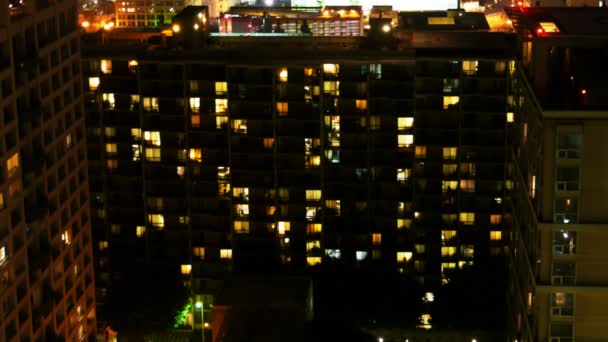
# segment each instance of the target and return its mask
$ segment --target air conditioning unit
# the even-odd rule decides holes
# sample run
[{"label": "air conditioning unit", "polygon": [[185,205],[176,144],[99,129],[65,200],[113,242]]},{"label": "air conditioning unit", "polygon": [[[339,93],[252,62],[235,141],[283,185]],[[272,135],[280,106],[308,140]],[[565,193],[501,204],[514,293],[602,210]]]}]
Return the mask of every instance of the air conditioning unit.
[{"label": "air conditioning unit", "polygon": [[551,280],[552,285],[563,285],[563,276],[552,276],[552,282]]}]

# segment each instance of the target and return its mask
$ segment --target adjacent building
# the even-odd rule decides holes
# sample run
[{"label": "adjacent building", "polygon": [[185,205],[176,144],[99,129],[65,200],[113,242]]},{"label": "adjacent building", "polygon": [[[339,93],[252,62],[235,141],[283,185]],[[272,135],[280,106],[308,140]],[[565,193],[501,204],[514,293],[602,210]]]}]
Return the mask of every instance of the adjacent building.
[{"label": "adjacent building", "polygon": [[0,6],[0,90],[1,94],[0,191],[0,341],[54,341],[61,340],[80,341],[94,338],[96,331],[95,299],[91,232],[90,228],[88,179],[85,142],[86,138],[80,58],[80,41],[76,22],[77,10],[75,1],[50,2],[46,1],[1,1]]}]

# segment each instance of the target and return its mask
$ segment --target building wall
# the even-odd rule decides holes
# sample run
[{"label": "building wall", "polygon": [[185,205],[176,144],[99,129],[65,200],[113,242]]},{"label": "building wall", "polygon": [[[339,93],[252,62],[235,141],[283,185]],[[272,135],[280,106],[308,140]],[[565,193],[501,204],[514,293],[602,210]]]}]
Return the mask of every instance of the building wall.
[{"label": "building wall", "polygon": [[1,123],[0,128],[0,299],[0,341],[20,341],[82,340],[96,336],[95,296],[89,209],[89,200],[80,61],[80,44],[75,1],[52,2],[38,1],[10,2],[0,1],[0,24],[3,28],[0,38]]}]

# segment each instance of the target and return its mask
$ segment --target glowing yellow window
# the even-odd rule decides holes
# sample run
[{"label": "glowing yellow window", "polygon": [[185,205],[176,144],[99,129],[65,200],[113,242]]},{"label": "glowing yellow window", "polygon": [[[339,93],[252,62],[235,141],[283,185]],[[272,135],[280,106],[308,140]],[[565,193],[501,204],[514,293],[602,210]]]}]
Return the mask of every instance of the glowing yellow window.
[{"label": "glowing yellow window", "polygon": [[234,229],[235,233],[240,234],[244,234],[249,233],[249,222],[247,221],[234,221]]},{"label": "glowing yellow window", "polygon": [[458,181],[454,181],[451,180],[447,181],[442,181],[442,192],[457,191]]},{"label": "glowing yellow window", "polygon": [[514,121],[514,112],[507,112],[506,115],[506,119],[508,123],[513,123]]},{"label": "glowing yellow window", "polygon": [[104,74],[110,74],[112,71],[112,61],[110,60],[102,59],[100,64],[101,68],[101,72]]},{"label": "glowing yellow window", "polygon": [[113,93],[103,93],[102,96],[102,100],[104,105],[109,109],[114,109],[115,107],[115,97]]},{"label": "glowing yellow window", "polygon": [[510,75],[514,75],[514,74],[516,70],[516,65],[515,60],[511,60],[510,62],[509,60],[509,73]]},{"label": "glowing yellow window", "polygon": [[141,237],[145,234],[146,230],[145,226],[137,226],[136,229],[136,235],[137,237]]},{"label": "glowing yellow window", "polygon": [[413,127],[414,119],[413,117],[399,117],[397,120],[398,126],[398,130],[404,130]]},{"label": "glowing yellow window", "polygon": [[215,82],[215,91],[216,95],[221,96],[226,94],[227,92],[227,82]]},{"label": "glowing yellow window", "polygon": [[462,246],[461,247],[461,255],[465,258],[473,258],[474,256],[474,245],[464,245]]},{"label": "glowing yellow window", "polygon": [[189,275],[191,274],[192,266],[191,264],[182,264],[181,267],[181,274],[184,275]]},{"label": "glowing yellow window", "polygon": [[415,149],[415,156],[418,158],[426,158],[426,155],[427,151],[426,146],[416,146]]},{"label": "glowing yellow window", "polygon": [[314,168],[319,166],[320,164],[321,159],[320,156],[316,155],[311,155],[309,156],[305,156],[305,168]]},{"label": "glowing yellow window", "polygon": [[312,267],[313,266],[320,264],[321,264],[321,257],[309,257],[311,256],[307,257],[307,265]]},{"label": "glowing yellow window", "polygon": [[397,169],[397,176],[396,178],[398,183],[404,183],[409,179],[411,174],[411,170],[409,169]]},{"label": "glowing yellow window", "polygon": [[228,100],[226,99],[215,99],[215,110],[216,114],[224,114],[227,112],[228,106]]},{"label": "glowing yellow window", "polygon": [[315,69],[311,68],[304,68],[304,76],[309,77],[314,76],[316,74]]},{"label": "glowing yellow window", "polygon": [[205,248],[203,247],[193,247],[193,255],[200,258],[200,259],[204,259],[205,257]]},{"label": "glowing yellow window", "polygon": [[286,68],[281,68],[278,73],[279,81],[282,82],[287,82],[288,80],[288,69]]},{"label": "glowing yellow window", "polygon": [[145,149],[146,159],[148,161],[153,161],[158,162],[156,161],[161,161],[161,149],[159,148],[147,148]]},{"label": "glowing yellow window", "polygon": [[62,234],[61,236],[61,240],[67,245],[69,245],[71,242],[71,232],[69,230],[65,230]]},{"label": "glowing yellow window", "polygon": [[110,138],[115,136],[116,134],[116,129],[113,127],[105,127],[104,132],[106,137]]},{"label": "glowing yellow window", "polygon": [[397,224],[397,229],[409,229],[411,226],[412,220],[410,219],[398,219],[396,220]]},{"label": "glowing yellow window", "polygon": [[200,110],[200,98],[196,97],[193,97],[189,98],[189,107],[192,113],[198,113]]},{"label": "glowing yellow window", "polygon": [[380,245],[381,243],[382,237],[381,233],[373,233],[372,236],[372,244],[375,245]]},{"label": "glowing yellow window", "polygon": [[191,117],[191,127],[194,128],[199,128],[201,123],[201,116],[197,114],[192,114]]},{"label": "glowing yellow window", "polygon": [[279,221],[278,224],[278,231],[279,235],[284,235],[288,232],[290,231],[290,222],[286,221]]},{"label": "glowing yellow window", "polygon": [[97,90],[98,87],[100,83],[100,81],[99,77],[89,77],[88,80],[89,90],[93,91]]},{"label": "glowing yellow window", "polygon": [[474,192],[475,190],[475,180],[468,179],[464,179],[460,181],[460,187],[462,191],[467,192]]},{"label": "glowing yellow window", "polygon": [[264,138],[263,141],[263,145],[265,149],[272,149],[274,145],[274,138]]},{"label": "glowing yellow window", "polygon": [[456,267],[456,263],[454,262],[443,262],[445,263],[441,263],[441,272],[444,272],[446,270],[455,269]]},{"label": "glowing yellow window", "polygon": [[137,68],[139,64],[137,60],[129,60],[128,65],[128,67],[131,73],[136,73],[137,69]]},{"label": "glowing yellow window", "polygon": [[280,116],[287,116],[288,114],[288,103],[286,102],[277,102],[276,105],[277,114]]},{"label": "glowing yellow window", "polygon": [[144,97],[143,100],[143,107],[145,111],[153,112],[157,112],[159,109],[159,104],[157,96],[152,98],[148,97]]},{"label": "glowing yellow window", "polygon": [[99,250],[103,250],[107,249],[109,245],[108,242],[109,241],[100,241],[98,245]]},{"label": "glowing yellow window", "polygon": [[141,140],[141,129],[139,128],[131,128],[131,136],[133,140],[137,141]]},{"label": "glowing yellow window", "polygon": [[200,163],[201,161],[202,163],[202,149],[200,148],[190,148],[189,153],[189,159]]},{"label": "glowing yellow window", "polygon": [[319,201],[321,198],[322,193],[321,190],[314,189],[312,190],[306,190],[306,200],[309,201]]},{"label": "glowing yellow window", "polygon": [[357,99],[356,101],[355,99],[356,109],[359,110],[366,110],[367,108],[367,100],[365,99]]},{"label": "glowing yellow window", "polygon": [[467,225],[473,225],[475,222],[475,215],[474,213],[466,212],[461,212],[459,216],[459,220],[462,224]]},{"label": "glowing yellow window", "polygon": [[106,161],[106,165],[109,170],[113,170],[117,169],[118,165],[118,161],[115,159],[107,159]]},{"label": "glowing yellow window", "polygon": [[459,104],[459,96],[444,96],[443,99],[443,109],[447,110],[448,109],[457,109],[457,105]]},{"label": "glowing yellow window", "polygon": [[540,22],[539,24],[542,30],[547,33],[558,33],[560,32],[558,28],[554,22]]},{"label": "glowing yellow window", "polygon": [[321,233],[322,231],[322,224],[320,223],[308,223],[306,227],[307,231],[307,234]]},{"label": "glowing yellow window", "polygon": [[337,75],[339,71],[339,65],[337,64],[323,64],[323,70],[324,74],[329,75]]},{"label": "glowing yellow window", "polygon": [[110,154],[114,154],[117,153],[117,144],[113,143],[107,143],[105,147],[106,153]]},{"label": "glowing yellow window", "polygon": [[233,189],[233,197],[235,198],[239,198],[242,200],[248,201],[249,190],[248,188],[236,187],[234,188]]},{"label": "glowing yellow window", "polygon": [[456,173],[458,167],[457,164],[443,164],[442,167],[442,172],[444,176],[449,176],[454,174],[455,173]]},{"label": "glowing yellow window", "polygon": [[249,205],[247,204],[236,204],[235,207],[235,214],[240,217],[247,217],[249,214]]},{"label": "glowing yellow window", "polygon": [[493,225],[497,225],[501,224],[502,220],[502,215],[500,214],[491,214],[490,217],[490,223]]},{"label": "glowing yellow window", "polygon": [[454,256],[456,253],[456,247],[450,246],[443,246],[441,249],[441,253],[443,257]]},{"label": "glowing yellow window", "polygon": [[408,261],[412,258],[413,254],[412,252],[411,252],[400,251],[396,253],[396,261],[399,263],[407,262]]},{"label": "glowing yellow window", "polygon": [[144,131],[144,140],[148,142],[153,145],[157,146],[161,146],[161,141],[160,132],[156,131]]},{"label": "glowing yellow window", "polygon": [[445,159],[452,160],[456,159],[457,153],[457,147],[443,147],[443,158]]},{"label": "glowing yellow window", "polygon": [[232,249],[220,249],[220,258],[223,259],[229,260],[232,259]]},{"label": "glowing yellow window", "polygon": [[478,61],[477,61],[466,60],[462,62],[462,69],[464,74],[468,76],[471,76],[476,74],[478,70]]},{"label": "glowing yellow window", "polygon": [[324,81],[323,87],[325,95],[326,94],[337,96],[339,95],[339,81]]},{"label": "glowing yellow window", "polygon": [[154,227],[159,228],[163,228],[164,226],[164,216],[161,214],[148,214],[148,222]]},{"label": "glowing yellow window", "polygon": [[410,134],[406,134],[404,135],[398,135],[398,147],[402,148],[406,148],[413,144],[414,142],[414,136]]},{"label": "glowing yellow window", "polygon": [[502,231],[490,231],[490,240],[497,241],[503,240],[502,239]]},{"label": "glowing yellow window", "polygon": [[137,110],[139,109],[140,97],[139,95],[133,94],[135,95],[130,95],[130,110]]},{"label": "glowing yellow window", "polygon": [[6,165],[9,178],[10,177],[14,175],[15,175],[18,170],[19,166],[19,153],[17,152],[11,156],[6,162]]},{"label": "glowing yellow window", "polygon": [[228,121],[228,117],[226,116],[217,116],[216,119],[216,127],[217,129],[221,129],[225,127],[226,127]]}]

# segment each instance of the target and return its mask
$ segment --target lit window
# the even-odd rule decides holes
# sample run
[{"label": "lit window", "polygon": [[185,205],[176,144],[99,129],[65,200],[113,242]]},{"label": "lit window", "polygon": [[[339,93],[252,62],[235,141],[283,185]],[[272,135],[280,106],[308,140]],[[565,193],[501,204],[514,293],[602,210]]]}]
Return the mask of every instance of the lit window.
[{"label": "lit window", "polygon": [[462,69],[464,74],[468,76],[471,76],[476,74],[478,70],[478,61],[463,61],[462,64]]},{"label": "lit window", "polygon": [[309,223],[306,225],[307,233],[308,234],[322,233],[322,224],[320,223]]},{"label": "lit window", "polygon": [[215,99],[215,110],[216,114],[224,114],[227,112],[228,106],[228,100],[226,99]]},{"label": "lit window", "polygon": [[290,231],[290,222],[283,221],[279,221],[278,224],[278,231],[279,235],[286,235],[284,234]]},{"label": "lit window", "polygon": [[116,133],[116,129],[113,127],[105,127],[104,132],[106,137],[111,138],[111,137],[115,137]]},{"label": "lit window", "polygon": [[461,175],[466,176],[475,176],[476,172],[475,164],[473,163],[461,163],[460,166],[460,171]]},{"label": "lit window", "polygon": [[202,162],[202,149],[200,148],[190,148],[189,153],[189,159],[200,163]]},{"label": "lit window", "polygon": [[327,210],[326,213],[328,215],[337,215],[337,216],[341,215],[341,200],[326,200],[325,202],[325,206]]},{"label": "lit window", "polygon": [[161,161],[161,149],[159,148],[149,148],[149,147],[145,149],[146,160],[149,161],[154,161],[156,162]]},{"label": "lit window", "polygon": [[148,222],[154,227],[159,228],[163,228],[164,226],[164,216],[161,214],[148,214]]},{"label": "lit window", "polygon": [[413,254],[412,252],[408,252],[400,251],[401,252],[397,252],[396,261],[399,263],[407,262],[408,261],[412,258]]},{"label": "lit window", "polygon": [[405,134],[407,135],[398,135],[398,147],[402,148],[406,148],[413,144],[414,142],[414,136],[410,134]]},{"label": "lit window", "polygon": [[226,127],[228,121],[228,117],[226,116],[217,116],[216,119],[216,129],[222,129],[225,127]]},{"label": "lit window", "polygon": [[341,257],[341,253],[340,249],[326,249],[326,255],[331,259],[340,259]]},{"label": "lit window", "polygon": [[307,206],[306,209],[306,219],[309,221],[315,220],[317,217],[317,210],[321,208],[315,207],[311,207]]},{"label": "lit window", "polygon": [[339,81],[324,81],[323,87],[324,93],[325,94],[327,94],[335,96],[339,96]]},{"label": "lit window", "polygon": [[399,130],[404,130],[413,127],[414,119],[413,117],[400,117],[397,119],[398,129]]},{"label": "lit window", "polygon": [[109,245],[108,242],[109,241],[100,241],[98,245],[99,250],[103,250],[107,249]]},{"label": "lit window", "polygon": [[474,192],[475,190],[475,180],[467,179],[465,180],[461,180],[460,183],[460,187],[462,191],[467,192]]},{"label": "lit window", "polygon": [[279,81],[282,82],[287,82],[288,80],[288,72],[287,68],[281,68],[278,73]]},{"label": "lit window", "polygon": [[314,251],[312,250],[320,249],[320,242],[321,241],[317,240],[306,241],[306,251],[309,252]]},{"label": "lit window", "polygon": [[506,65],[507,65],[505,61],[497,61],[495,64],[495,71],[497,75],[503,75],[506,69]]},{"label": "lit window", "polygon": [[193,255],[200,258],[200,259],[204,259],[205,257],[205,248],[203,247],[193,247]]},{"label": "lit window", "polygon": [[5,204],[4,201],[4,197],[2,192],[0,192],[0,210],[4,209]]},{"label": "lit window", "polygon": [[142,237],[145,233],[146,229],[145,226],[137,226],[136,229],[136,236],[138,237]]},{"label": "lit window", "polygon": [[6,164],[8,175],[10,177],[16,174],[19,168],[19,153],[17,152],[11,156],[7,161]]},{"label": "lit window", "polygon": [[281,201],[285,201],[289,200],[289,189],[285,188],[279,188],[278,191],[279,198]]},{"label": "lit window", "polygon": [[192,265],[190,264],[182,264],[181,267],[181,274],[184,275],[190,275],[192,269]]},{"label": "lit window", "polygon": [[272,149],[274,145],[274,138],[264,138],[263,141],[263,145],[265,149]]},{"label": "lit window", "polygon": [[104,74],[110,74],[112,71],[112,61],[110,60],[102,59],[100,64],[101,66],[101,72]]},{"label": "lit window", "polygon": [[416,146],[415,149],[415,156],[418,158],[426,158],[426,150],[427,152],[426,146]]},{"label": "lit window", "polygon": [[304,76],[307,77],[316,76],[316,70],[313,68],[304,68]]},{"label": "lit window", "polygon": [[103,93],[102,95],[102,99],[104,106],[108,109],[114,109],[115,107],[115,97],[113,93]]},{"label": "lit window", "polygon": [[1,247],[0,248],[0,266],[1,266],[7,261],[8,257],[7,253],[6,248],[7,247],[3,246]]},{"label": "lit window", "polygon": [[443,271],[448,270],[455,269],[457,267],[455,262],[444,262],[442,263],[441,264],[441,272],[445,272]]},{"label": "lit window", "polygon": [[321,198],[321,194],[322,194],[321,190],[306,190],[306,200],[309,201],[319,201]]},{"label": "lit window", "polygon": [[176,172],[178,176],[183,177],[185,173],[185,167],[183,166],[177,166],[176,171]]},{"label": "lit window", "polygon": [[443,147],[443,158],[445,159],[452,160],[456,159],[457,153],[457,147]]},{"label": "lit window", "polygon": [[153,112],[157,112],[159,111],[159,107],[158,98],[154,97],[152,98],[148,97],[144,97],[143,100],[143,105],[144,111]]},{"label": "lit window", "polygon": [[107,154],[116,154],[117,152],[117,144],[113,143],[107,143],[105,149]]},{"label": "lit window", "polygon": [[415,246],[415,250],[417,254],[424,254],[426,251],[426,246],[422,244],[416,244]]},{"label": "lit window", "polygon": [[72,145],[72,136],[71,134],[67,134],[65,138],[65,141],[66,149],[69,149]]},{"label": "lit window", "polygon": [[179,216],[178,220],[181,225],[188,225],[190,221],[188,216]]},{"label": "lit window", "polygon": [[509,123],[513,123],[514,121],[514,112],[507,112],[506,117],[507,122]]},{"label": "lit window", "polygon": [[375,245],[380,245],[381,243],[382,237],[381,233],[373,233],[372,236],[372,244]]},{"label": "lit window", "polygon": [[226,95],[227,91],[227,82],[215,82],[215,94],[219,96]]},{"label": "lit window", "polygon": [[459,103],[459,96],[444,96],[443,99],[443,109],[447,110],[450,109],[457,109],[457,107]]},{"label": "lit window", "polygon": [[280,116],[287,116],[288,114],[288,103],[286,102],[277,102],[276,105],[277,114]]},{"label": "lit window", "polygon": [[320,156],[316,155],[311,155],[309,156],[305,156],[305,168],[314,168],[319,166],[321,161],[321,160]]},{"label": "lit window", "polygon": [[456,247],[450,246],[444,246],[442,247],[441,248],[441,254],[443,257],[447,257],[454,256],[456,253]]},{"label": "lit window", "polygon": [[[247,221],[234,221],[234,229],[235,233],[240,234],[244,234],[249,233],[249,222]],[[246,206],[248,207],[248,205],[244,205]],[[247,210],[248,212],[248,208],[247,207]]]},{"label": "lit window", "polygon": [[93,91],[97,90],[98,87],[100,83],[100,81],[99,77],[89,77],[88,80],[89,90]]},{"label": "lit window", "polygon": [[473,258],[474,256],[474,245],[465,245],[461,246],[461,253],[462,257],[467,258]]},{"label": "lit window", "polygon": [[235,187],[234,189],[233,187],[233,197],[236,198],[240,198],[241,200],[248,201],[249,190],[246,188]]},{"label": "lit window", "polygon": [[410,219],[396,219],[397,229],[409,229],[411,226],[412,220]]},{"label": "lit window", "polygon": [[[373,115],[369,116],[369,122],[370,130],[379,130],[381,126],[381,117],[379,116],[378,116]],[[365,118],[363,117],[360,119],[364,120]]]},{"label": "lit window", "polygon": [[356,260],[359,261],[364,261],[367,256],[368,252],[366,251],[357,251],[355,252]]},{"label": "lit window", "polygon": [[356,109],[359,110],[366,110],[367,108],[367,100],[363,99],[357,99],[356,101],[355,99]]},{"label": "lit window", "polygon": [[502,231],[490,231],[490,240],[494,241],[498,241],[502,240]]},{"label": "lit window", "polygon": [[411,173],[411,170],[409,169],[397,169],[397,182],[401,183],[405,183],[410,177]]},{"label": "lit window", "polygon": [[553,250],[554,254],[564,255],[569,254],[576,254],[576,243],[577,233],[572,231],[566,231],[563,230],[559,231],[553,231]]},{"label": "lit window", "polygon": [[160,132],[156,131],[144,131],[144,140],[155,146],[161,146],[161,139]]},{"label": "lit window", "polygon": [[311,256],[307,257],[307,265],[312,267],[313,266],[320,264],[321,264],[321,257],[309,257]]},{"label": "lit window", "polygon": [[502,220],[502,215],[500,214],[491,214],[490,217],[490,223],[493,225],[497,225],[501,224]]},{"label": "lit window", "polygon": [[201,116],[197,114],[192,114],[191,117],[191,127],[194,128],[199,128],[201,123]]},{"label": "lit window", "polygon": [[139,109],[140,97],[139,95],[130,95],[130,110],[137,110]]},{"label": "lit window", "polygon": [[106,161],[106,165],[109,170],[113,170],[117,169],[118,165],[118,160],[114,159],[107,159]]},{"label": "lit window", "polygon": [[200,111],[200,98],[196,97],[192,98],[189,98],[189,106],[192,113],[199,113]]},{"label": "lit window", "polygon": [[223,259],[228,259],[226,260],[232,259],[232,249],[221,249],[220,252],[220,258]]},{"label": "lit window", "polygon": [[465,225],[473,225],[475,222],[475,215],[474,213],[466,212],[462,212],[461,214],[460,212],[459,218],[460,222]]},{"label": "lit window", "polygon": [[458,181],[452,180],[448,180],[450,181],[442,181],[442,192],[456,191],[458,185]]},{"label": "lit window", "polygon": [[533,175],[530,177],[529,184],[529,196],[533,199],[535,198],[536,192],[536,177],[537,176]]},{"label": "lit window", "polygon": [[453,17],[427,17],[427,21],[428,25],[455,25],[455,21]]},{"label": "lit window", "polygon": [[558,28],[554,22],[540,22],[539,24],[542,30],[546,33],[558,33],[560,32]]},{"label": "lit window", "polygon": [[61,235],[61,240],[67,245],[69,245],[71,242],[71,232],[69,230],[65,230]]},{"label": "lit window", "polygon": [[337,64],[323,64],[323,70],[324,74],[329,75],[337,75],[339,71],[339,65]]},{"label": "lit window", "polygon": [[551,314],[554,316],[574,316],[574,293],[555,292],[551,294]]},{"label": "lit window", "polygon": [[444,176],[448,176],[452,175],[456,173],[458,167],[457,164],[443,164],[442,167],[442,172]]},{"label": "lit window", "polygon": [[129,60],[128,65],[128,69],[129,67],[130,72],[135,74],[137,72],[137,68],[139,64],[137,60]]},{"label": "lit window", "polygon": [[131,136],[133,140],[137,141],[141,140],[141,129],[139,128],[131,128]]}]

